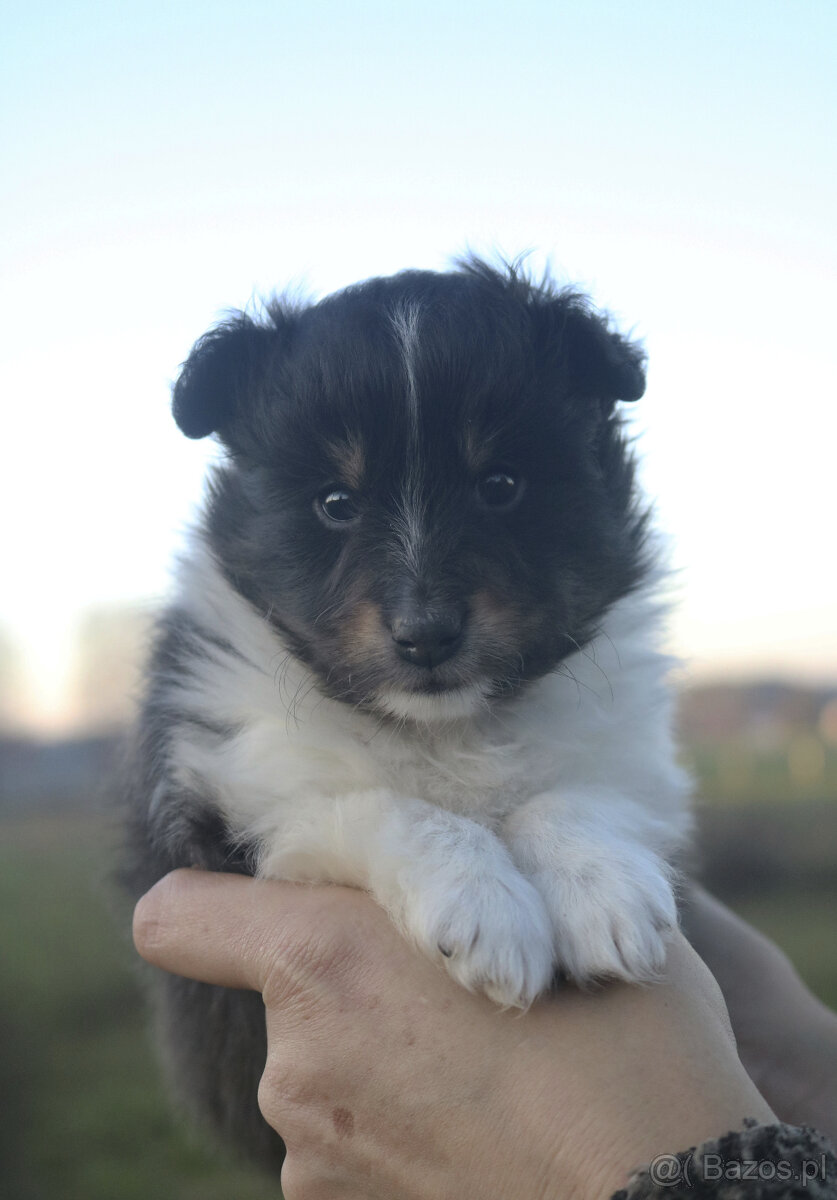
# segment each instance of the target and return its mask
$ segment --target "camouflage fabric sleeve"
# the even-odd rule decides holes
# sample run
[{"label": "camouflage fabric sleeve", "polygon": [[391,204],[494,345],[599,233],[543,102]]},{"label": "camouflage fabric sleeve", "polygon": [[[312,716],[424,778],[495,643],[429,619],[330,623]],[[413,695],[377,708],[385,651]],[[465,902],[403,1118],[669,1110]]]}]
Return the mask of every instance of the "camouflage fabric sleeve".
[{"label": "camouflage fabric sleeve", "polygon": [[627,1186],[616,1193],[612,1200],[781,1200],[837,1200],[837,1158],[833,1144],[822,1134],[808,1127],[797,1127],[783,1124],[763,1125],[747,1120],[744,1128],[676,1154],[662,1154],[632,1175]]}]

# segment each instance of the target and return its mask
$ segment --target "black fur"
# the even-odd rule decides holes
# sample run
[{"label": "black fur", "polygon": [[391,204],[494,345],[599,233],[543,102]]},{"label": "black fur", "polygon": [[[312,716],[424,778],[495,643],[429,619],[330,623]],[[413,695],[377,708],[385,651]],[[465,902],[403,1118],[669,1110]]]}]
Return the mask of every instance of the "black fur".
[{"label": "black fur", "polygon": [[[197,1121],[222,1136],[229,1145],[278,1172],[284,1157],[283,1143],[262,1118],[255,1098],[266,1055],[264,1008],[259,994],[216,987],[155,970],[147,975],[155,1007],[166,1075],[181,1104]],[[253,849],[232,836],[210,798],[181,791],[172,798],[177,820],[168,820],[163,831],[149,819],[149,807],[157,788],[167,786],[167,748],[180,725],[194,722],[194,714],[171,710],[163,697],[163,681],[182,672],[194,651],[210,650],[215,638],[175,610],[162,622],[149,664],[147,691],[141,717],[127,760],[121,787],[128,812],[126,851],[121,871],[122,884],[135,900],[173,869],[188,867],[251,875],[254,870]],[[205,730],[209,735],[224,738],[229,731],[218,728]]]},{"label": "black fur", "polygon": [[[390,527],[409,461],[404,435],[404,369],[392,331],[393,308],[418,306],[421,315],[422,452],[426,492],[436,503],[421,603],[457,604],[473,580],[487,577],[523,610],[544,615],[522,652],[522,667],[509,662],[502,684],[507,690],[544,672],[590,637],[607,608],[642,578],[644,517],[633,505],[633,471],[613,403],[639,397],[644,387],[641,352],[616,334],[577,295],[533,286],[514,272],[500,273],[471,261],[455,274],[412,272],[359,285],[300,312],[272,303],[258,343],[250,326],[242,347],[242,317],[199,341],[175,390],[175,414],[189,413],[185,431],[212,426],[229,448],[236,469],[221,472],[214,481],[209,513],[210,540],[233,584],[275,622],[294,651],[321,675],[330,694],[361,704],[376,682],[372,670],[340,669],[337,642],[350,606],[367,595],[394,619],[406,599]],[[334,465],[326,450],[331,440],[359,431],[371,466],[360,527],[342,536],[315,519],[312,498],[334,481]],[[473,508],[473,486],[458,449],[459,433],[467,426],[475,440],[490,444],[498,466],[525,465],[527,493],[515,510],[490,523]],[[325,604],[339,598],[332,622],[317,621]],[[219,401],[219,378],[225,387],[226,407]]]},{"label": "black fur", "polygon": [[[314,672],[322,690],[348,703],[372,707],[377,687],[443,689],[489,676],[500,704],[591,639],[609,606],[641,584],[648,568],[644,546],[645,515],[635,498],[632,462],[615,408],[616,400],[636,400],[644,391],[643,354],[575,293],[532,282],[514,267],[499,270],[471,258],[449,273],[411,272],[363,283],[308,307],[273,301],[259,321],[239,314],[199,339],[174,389],[174,419],[190,438],[216,434],[230,453],[212,482],[203,534],[227,578]],[[171,794],[166,749],[193,713],[173,711],[164,686],[218,639],[174,608],[162,619],[127,788],[131,811],[129,885],[136,897],[175,866],[252,873],[255,855],[225,825],[210,795]],[[191,1102],[237,1145],[276,1167],[283,1147],[258,1114],[255,1090],[266,1052],[260,998],[165,977],[158,986],[167,1059]],[[477,586],[502,625],[511,648],[485,651],[468,640]],[[346,631],[360,603],[373,604],[396,638],[362,654]],[[421,491],[424,509],[420,572],[410,566],[404,544],[403,501],[410,489]],[[441,645],[443,627],[463,630],[430,672],[432,648],[415,655],[418,628]],[[331,522],[321,504],[337,486],[350,494],[351,520]],[[410,376],[396,329],[415,315],[419,332]],[[362,461],[362,487],[349,488],[334,458],[350,460],[354,447]],[[519,485],[508,505],[485,500],[498,479]],[[168,789],[165,826],[149,817],[149,805],[160,789]],[[230,731],[202,722],[202,735],[223,739]],[[411,392],[420,394],[420,415],[410,417]]]}]

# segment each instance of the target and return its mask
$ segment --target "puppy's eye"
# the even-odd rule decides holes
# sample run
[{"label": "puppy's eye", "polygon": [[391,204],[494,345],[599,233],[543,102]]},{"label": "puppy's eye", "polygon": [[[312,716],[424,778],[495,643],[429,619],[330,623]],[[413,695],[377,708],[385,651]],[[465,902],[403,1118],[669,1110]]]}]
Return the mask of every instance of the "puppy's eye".
[{"label": "puppy's eye", "polygon": [[342,488],[330,488],[319,495],[317,502],[317,508],[329,523],[339,523],[344,524],[352,522],[358,518],[359,510],[355,498],[350,491]]},{"label": "puppy's eye", "polygon": [[484,506],[497,510],[510,508],[519,498],[523,490],[523,480],[504,470],[495,470],[483,477],[477,485],[477,494],[480,501]]}]

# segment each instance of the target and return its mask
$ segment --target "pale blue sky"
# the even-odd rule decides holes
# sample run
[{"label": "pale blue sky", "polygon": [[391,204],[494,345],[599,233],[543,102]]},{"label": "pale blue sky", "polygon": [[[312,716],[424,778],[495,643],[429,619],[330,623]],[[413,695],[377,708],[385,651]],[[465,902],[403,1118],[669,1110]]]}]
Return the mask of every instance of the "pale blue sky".
[{"label": "pale blue sky", "polygon": [[699,669],[837,675],[834,533],[835,377],[837,5],[828,0],[523,4],[467,3],[74,3],[67,0],[4,13],[0,71],[2,146],[0,325],[5,343],[0,380],[7,419],[0,484],[9,572],[0,594],[0,627],[24,639],[45,703],[55,705],[74,624],[86,606],[161,594],[173,545],[198,493],[207,449],[181,440],[167,414],[169,383],[194,338],[224,309],[291,282],[319,291],[406,266],[439,267],[468,245],[513,254],[530,247],[645,338],[651,357],[649,392],[636,411],[648,482],[685,571],[675,643]]}]

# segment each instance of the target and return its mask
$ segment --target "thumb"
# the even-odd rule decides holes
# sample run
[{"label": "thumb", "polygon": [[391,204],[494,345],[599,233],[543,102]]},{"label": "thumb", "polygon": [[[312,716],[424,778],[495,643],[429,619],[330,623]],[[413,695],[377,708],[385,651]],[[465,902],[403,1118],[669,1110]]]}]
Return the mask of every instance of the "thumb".
[{"label": "thumb", "polygon": [[171,972],[208,983],[263,992],[270,981],[287,974],[297,977],[329,961],[334,943],[353,898],[361,899],[361,894],[342,887],[317,887],[181,868],[161,879],[136,905],[133,923],[134,943],[140,955],[150,963]]}]

